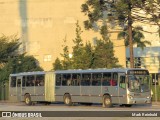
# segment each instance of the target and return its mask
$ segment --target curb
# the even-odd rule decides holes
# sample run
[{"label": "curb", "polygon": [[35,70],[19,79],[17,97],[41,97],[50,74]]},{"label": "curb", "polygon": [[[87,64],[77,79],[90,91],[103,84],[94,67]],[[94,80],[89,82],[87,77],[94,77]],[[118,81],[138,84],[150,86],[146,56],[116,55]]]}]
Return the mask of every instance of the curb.
[{"label": "curb", "polygon": [[152,104],[156,105],[160,105],[160,102],[152,102]]}]

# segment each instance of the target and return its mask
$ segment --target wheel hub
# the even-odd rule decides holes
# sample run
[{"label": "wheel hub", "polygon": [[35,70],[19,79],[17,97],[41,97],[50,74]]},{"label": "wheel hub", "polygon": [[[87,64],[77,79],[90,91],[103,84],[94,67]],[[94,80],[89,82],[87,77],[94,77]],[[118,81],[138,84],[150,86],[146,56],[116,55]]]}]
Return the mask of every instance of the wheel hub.
[{"label": "wheel hub", "polygon": [[26,98],[26,103],[28,104],[30,102],[29,98]]},{"label": "wheel hub", "polygon": [[67,105],[68,103],[69,105],[70,99],[68,97],[67,97],[65,101]]},{"label": "wheel hub", "polygon": [[110,104],[110,100],[109,99],[105,99],[105,103],[106,105]]}]

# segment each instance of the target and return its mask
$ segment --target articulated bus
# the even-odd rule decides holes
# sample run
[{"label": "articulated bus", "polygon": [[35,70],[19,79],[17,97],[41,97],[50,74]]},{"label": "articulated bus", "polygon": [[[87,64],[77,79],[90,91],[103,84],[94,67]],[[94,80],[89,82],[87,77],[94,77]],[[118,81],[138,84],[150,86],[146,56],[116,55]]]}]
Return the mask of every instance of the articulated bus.
[{"label": "articulated bus", "polygon": [[10,74],[10,90],[9,94],[10,96],[10,100],[23,101],[28,105],[30,105],[35,102],[64,102],[65,104],[70,106],[74,103],[79,103],[86,104],[90,105],[94,103],[101,103],[103,107],[110,107],[115,104],[130,106],[134,104],[150,104],[151,102],[150,79],[148,70],[135,68],[129,69],[119,69],[113,68],[115,69],[100,69],[78,70],[64,70],[45,72],[46,71],[38,72],[27,72],[15,74]]}]

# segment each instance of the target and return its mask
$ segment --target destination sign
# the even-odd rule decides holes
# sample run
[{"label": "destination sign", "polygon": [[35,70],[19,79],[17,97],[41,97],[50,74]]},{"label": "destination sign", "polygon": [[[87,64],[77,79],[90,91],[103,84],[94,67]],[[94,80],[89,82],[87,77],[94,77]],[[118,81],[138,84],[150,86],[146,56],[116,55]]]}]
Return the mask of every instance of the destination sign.
[{"label": "destination sign", "polygon": [[149,75],[149,72],[146,70],[129,70],[128,73],[128,75]]}]

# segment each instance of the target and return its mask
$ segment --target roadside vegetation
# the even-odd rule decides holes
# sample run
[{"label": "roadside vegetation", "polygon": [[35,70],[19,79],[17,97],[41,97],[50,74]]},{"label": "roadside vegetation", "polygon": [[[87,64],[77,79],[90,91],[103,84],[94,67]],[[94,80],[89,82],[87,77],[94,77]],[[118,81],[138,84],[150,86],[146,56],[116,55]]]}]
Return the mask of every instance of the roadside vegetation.
[{"label": "roadside vegetation", "polygon": [[14,73],[25,72],[40,71],[44,69],[40,67],[38,61],[32,56],[26,55],[25,53],[21,54],[19,53],[19,49],[21,45],[21,43],[17,37],[18,36],[6,36],[4,35],[0,37],[0,99],[6,99],[7,95],[4,95],[7,93],[8,89],[9,75]]}]

